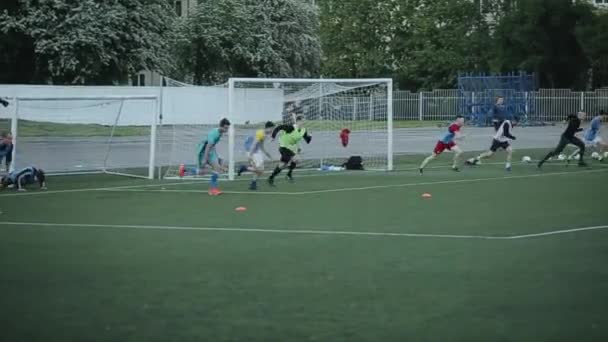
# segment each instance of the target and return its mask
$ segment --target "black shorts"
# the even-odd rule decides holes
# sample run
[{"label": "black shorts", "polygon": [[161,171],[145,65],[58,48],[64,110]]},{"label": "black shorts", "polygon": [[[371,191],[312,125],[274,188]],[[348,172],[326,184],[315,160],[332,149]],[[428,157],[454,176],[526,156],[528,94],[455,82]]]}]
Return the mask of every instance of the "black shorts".
[{"label": "black shorts", "polygon": [[502,142],[495,139],[494,139],[490,148],[490,151],[495,152],[499,150],[499,149],[503,149],[506,150],[510,145],[511,144],[507,141]]},{"label": "black shorts", "polygon": [[279,150],[279,152],[281,156],[281,162],[286,163],[290,162],[296,154],[295,153],[295,152],[289,149],[284,147],[280,147]]}]

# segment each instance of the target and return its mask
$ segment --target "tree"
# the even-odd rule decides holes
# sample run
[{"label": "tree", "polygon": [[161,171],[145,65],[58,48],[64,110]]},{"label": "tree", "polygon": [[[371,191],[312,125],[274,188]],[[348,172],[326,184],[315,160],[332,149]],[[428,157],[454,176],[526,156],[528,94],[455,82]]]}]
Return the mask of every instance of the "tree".
[{"label": "tree", "polygon": [[113,1],[93,0],[26,0],[21,2],[17,11],[5,11],[0,18],[0,31],[5,35],[22,36],[30,40],[35,57],[36,75],[46,75],[51,83],[84,84],[108,84],[118,81],[124,81],[130,75],[142,69],[161,70],[167,68],[171,62],[169,46],[165,36],[170,32],[175,15],[168,0],[117,0]]},{"label": "tree", "polygon": [[179,22],[175,44],[176,57],[178,62],[177,77],[190,78],[196,84],[212,84],[225,81],[229,77],[312,77],[318,75],[320,55],[320,45],[318,37],[318,17],[316,8],[307,3],[296,0],[208,0],[200,2],[194,14]]},{"label": "tree", "polygon": [[319,0],[321,15],[321,38],[323,50],[322,67],[324,76],[347,78],[390,76],[394,73],[395,65],[395,59],[391,50],[391,44],[396,34],[397,11],[399,10],[399,5],[392,1],[384,0],[361,0],[353,1],[331,0]]},{"label": "tree", "polygon": [[[3,47],[0,50],[0,83],[26,83],[40,81],[43,76],[36,74],[38,70],[34,53],[33,40],[23,33],[12,30],[0,31],[0,45]],[[0,4],[0,13],[6,13],[5,15],[17,16],[20,9],[19,0],[3,0]]]},{"label": "tree", "polygon": [[487,70],[490,51],[490,35],[485,13],[480,12],[479,5],[471,0],[419,0],[417,1],[407,1],[414,7],[403,7],[401,16],[404,24],[397,35],[396,48],[398,59],[400,83],[409,88],[422,88],[427,89],[455,87],[458,73],[480,71]]},{"label": "tree", "polygon": [[589,4],[567,0],[529,0],[517,2],[514,9],[505,16],[497,26],[494,38],[496,53],[493,65],[497,71],[525,70],[538,73],[541,87],[558,88],[583,87],[585,83],[585,76],[590,64],[583,48],[576,34],[576,30],[588,25],[586,19],[593,17],[592,8]]},{"label": "tree", "polygon": [[597,88],[608,87],[608,11],[601,11],[585,18],[586,25],[577,26],[577,35],[578,39],[581,44],[590,65],[589,73],[589,77],[586,88],[589,90]]},{"label": "tree", "polygon": [[487,66],[489,38],[489,30],[486,22],[479,12],[479,5],[469,0],[363,0],[355,1],[321,0],[321,34],[323,45],[323,71],[325,76],[346,77],[368,77],[389,76],[396,80],[399,88],[408,89],[453,87],[459,71],[484,70]]}]

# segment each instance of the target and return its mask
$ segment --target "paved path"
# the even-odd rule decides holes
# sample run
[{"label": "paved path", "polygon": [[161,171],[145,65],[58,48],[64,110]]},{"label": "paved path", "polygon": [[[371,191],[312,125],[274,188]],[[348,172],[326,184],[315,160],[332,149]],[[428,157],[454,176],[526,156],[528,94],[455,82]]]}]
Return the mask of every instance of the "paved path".
[{"label": "paved path", "polygon": [[[37,165],[51,172],[101,169],[108,155],[107,165],[117,169],[124,168],[147,167],[150,146],[149,137],[127,137],[115,138],[108,154],[108,138],[99,137],[67,138],[53,137],[51,138],[24,138],[19,141],[17,147],[18,154],[17,166],[30,165]],[[346,149],[341,146],[337,131],[317,132],[312,131],[313,140],[311,145],[303,145],[303,155],[305,159],[346,158],[351,155],[360,155],[368,158],[386,152],[387,135],[384,131],[357,132],[351,133],[351,143]],[[178,162],[193,163],[197,142],[205,132],[191,131],[186,129],[175,131],[171,130],[162,131],[159,138],[158,162],[167,166],[171,160]],[[396,154],[421,153],[430,152],[438,138],[444,133],[445,128],[413,128],[409,129],[395,129],[394,134],[394,149]],[[562,127],[548,127],[535,127],[515,128],[514,133],[518,138],[514,145],[515,148],[549,148],[556,145]],[[489,128],[466,127],[464,132],[468,136],[461,146],[466,150],[482,150],[489,147],[493,130]],[[245,154],[242,147],[247,136],[253,134],[253,130],[238,130],[236,138],[237,160],[243,160]],[[219,150],[221,155],[227,158],[227,138],[220,143]],[[268,143],[268,149],[278,156],[276,142]],[[173,136],[177,137],[177,143],[173,143]]]}]

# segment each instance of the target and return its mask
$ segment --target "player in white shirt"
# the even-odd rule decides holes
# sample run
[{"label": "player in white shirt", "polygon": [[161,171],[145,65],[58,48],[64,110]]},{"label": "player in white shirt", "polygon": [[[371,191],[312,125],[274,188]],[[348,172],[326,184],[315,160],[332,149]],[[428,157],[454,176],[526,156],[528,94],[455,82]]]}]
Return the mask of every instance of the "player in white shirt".
[{"label": "player in white shirt", "polygon": [[492,144],[489,150],[474,158],[470,159],[465,163],[468,165],[478,165],[482,159],[490,158],[500,149],[506,150],[507,154],[505,169],[511,172],[511,163],[513,150],[510,142],[516,140],[516,137],[511,134],[513,128],[517,123],[518,119],[513,117],[513,123],[509,120],[505,120],[500,123],[493,138]]}]

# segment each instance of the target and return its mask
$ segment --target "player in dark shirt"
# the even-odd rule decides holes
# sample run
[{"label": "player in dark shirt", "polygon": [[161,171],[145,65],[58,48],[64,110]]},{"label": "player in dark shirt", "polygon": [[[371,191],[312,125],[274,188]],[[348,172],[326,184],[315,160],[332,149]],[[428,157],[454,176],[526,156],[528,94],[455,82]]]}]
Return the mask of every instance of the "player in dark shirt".
[{"label": "player in dark shirt", "polygon": [[587,166],[583,159],[585,151],[585,144],[578,138],[575,135],[583,130],[580,126],[586,115],[584,112],[580,112],[575,115],[569,115],[567,118],[568,125],[566,129],[562,135],[558,145],[554,150],[549,153],[537,164],[540,169],[546,161],[550,158],[559,155],[569,143],[577,146],[580,150],[579,157],[579,161],[578,165],[582,167]]}]

